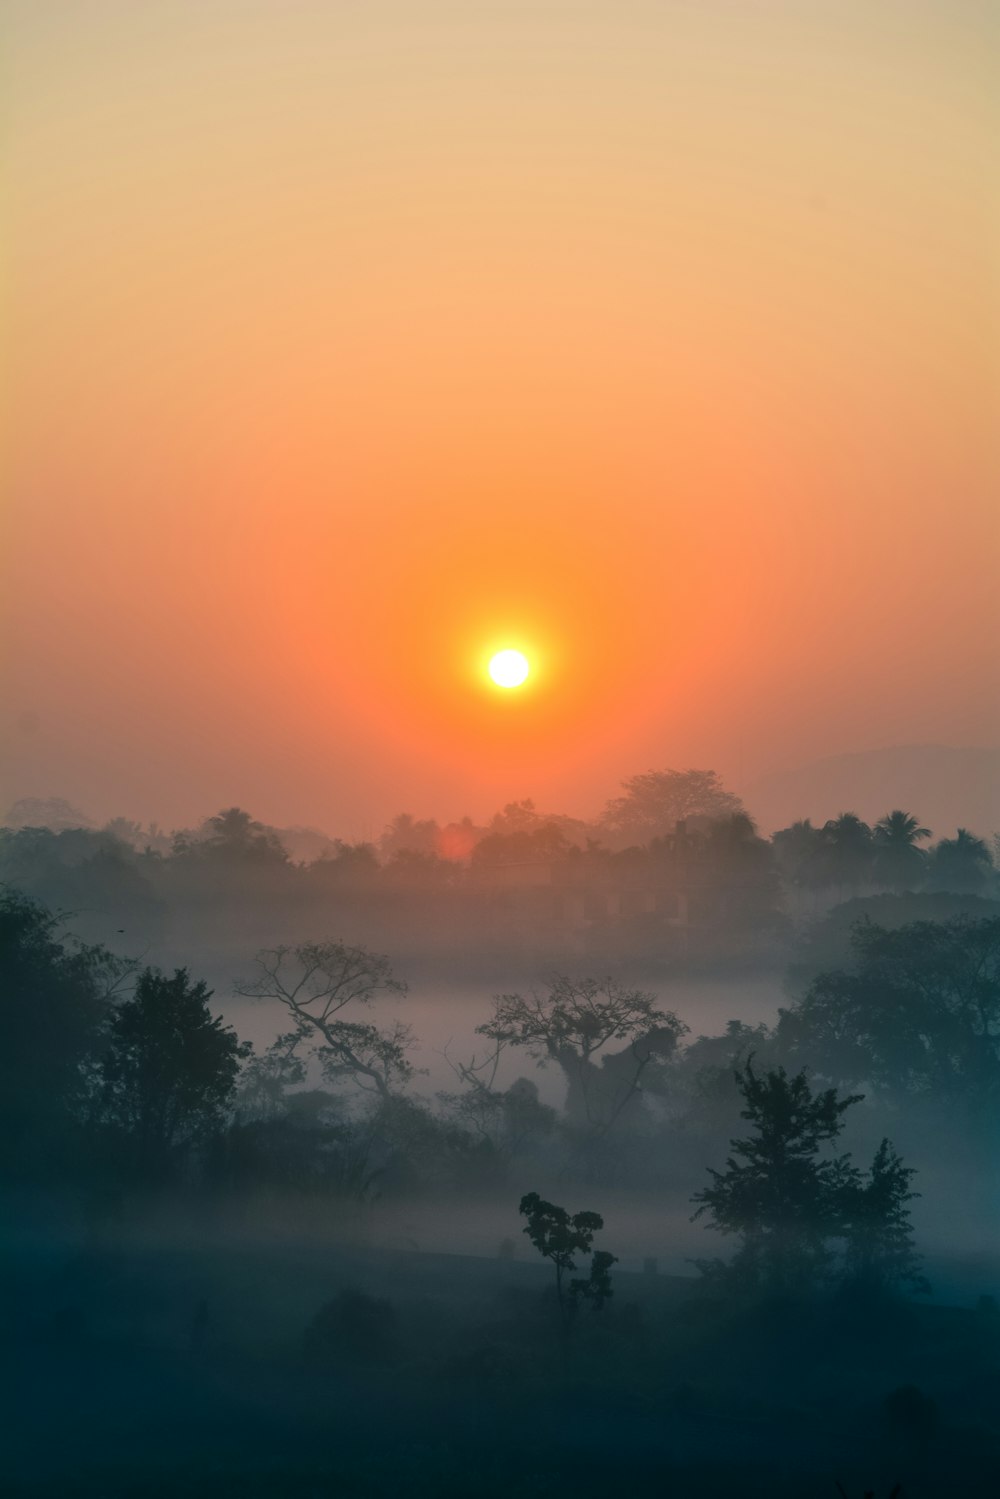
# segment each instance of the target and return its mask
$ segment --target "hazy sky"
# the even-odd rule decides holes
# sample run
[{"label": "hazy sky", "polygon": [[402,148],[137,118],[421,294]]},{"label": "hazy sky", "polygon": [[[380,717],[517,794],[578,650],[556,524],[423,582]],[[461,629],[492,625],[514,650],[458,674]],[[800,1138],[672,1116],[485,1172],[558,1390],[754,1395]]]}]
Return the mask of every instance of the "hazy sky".
[{"label": "hazy sky", "polygon": [[[186,822],[236,801],[267,820],[371,833],[393,812],[480,815],[514,795],[567,811],[594,812],[624,774],[654,766],[712,765],[733,783],[817,756],[902,742],[994,743],[1000,737],[996,159],[1000,109],[991,0],[493,0],[23,0],[5,6],[10,320],[14,395],[4,593],[13,642],[2,706],[8,796],[64,794],[88,810]],[[505,643],[533,656],[531,690],[504,695],[485,685],[483,658]]]}]

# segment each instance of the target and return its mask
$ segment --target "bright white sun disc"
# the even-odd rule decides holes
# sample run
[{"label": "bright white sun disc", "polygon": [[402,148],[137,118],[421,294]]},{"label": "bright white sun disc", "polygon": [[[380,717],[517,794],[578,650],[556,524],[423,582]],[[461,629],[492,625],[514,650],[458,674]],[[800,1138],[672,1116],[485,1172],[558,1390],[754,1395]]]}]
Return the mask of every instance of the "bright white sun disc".
[{"label": "bright white sun disc", "polygon": [[521,685],[527,678],[530,668],[527,658],[519,650],[507,649],[499,652],[493,656],[489,664],[489,674],[494,683],[503,688],[513,688]]}]

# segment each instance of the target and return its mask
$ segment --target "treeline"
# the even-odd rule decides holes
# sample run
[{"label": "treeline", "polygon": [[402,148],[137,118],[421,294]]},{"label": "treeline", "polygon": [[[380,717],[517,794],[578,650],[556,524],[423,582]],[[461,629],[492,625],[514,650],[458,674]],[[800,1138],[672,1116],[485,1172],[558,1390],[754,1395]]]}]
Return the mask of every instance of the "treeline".
[{"label": "treeline", "polygon": [[467,818],[449,825],[400,814],[376,843],[349,843],[310,830],[270,828],[239,808],[225,809],[195,829],[168,833],[117,818],[102,829],[73,826],[81,817],[58,803],[18,803],[0,834],[0,879],[56,908],[77,913],[83,934],[108,941],[119,926],[135,942],[197,953],[203,941],[240,944],[246,930],[258,930],[265,907],[271,929],[292,942],[331,924],[404,953],[447,951],[452,966],[512,951],[549,963],[580,955],[618,964],[747,961],[780,964],[795,922],[846,899],[883,892],[932,892],[994,897],[1000,888],[988,843],[964,829],[936,841],[914,815],[897,808],[870,826],[848,811],[818,827],[805,820],[762,839],[748,813],[712,771],[655,771],[630,778],[596,823],[540,813],[529,800],[509,804],[483,826]]},{"label": "treeline", "polygon": [[[614,979],[554,978],[538,991],[499,995],[479,1025],[476,1053],[450,1058],[455,1086],[430,1098],[421,1094],[411,1028],[387,1014],[406,992],[387,958],[337,940],[262,950],[238,991],[271,1001],[286,1013],[289,1026],[258,1054],[210,1012],[208,988],[181,969],[170,976],[64,936],[55,917],[23,895],[9,890],[0,900],[0,958],[6,1041],[0,1055],[0,1166],[8,1186],[71,1190],[97,1201],[183,1190],[239,1195],[264,1191],[301,1199],[362,1202],[377,1196],[507,1190],[527,1178],[632,1186],[681,1201],[696,1195],[716,1226],[742,1240],[731,1271],[743,1279],[791,1275],[794,1262],[818,1276],[849,1204],[859,1223],[881,1201],[886,1215],[884,1244],[869,1221],[881,1265],[895,1241],[901,1278],[915,1267],[890,1230],[909,1197],[910,1170],[884,1136],[916,1149],[918,1166],[935,1157],[982,1165],[981,1190],[992,1191],[989,1169],[1000,1093],[1000,918],[960,918],[888,928],[859,923],[849,964],[817,974],[772,1027],[731,1021],[722,1035],[694,1038],[657,996]],[[558,1070],[566,1086],[561,1110],[544,1104],[531,1076],[501,1083],[516,1058]],[[845,1112],[864,1095],[856,1139],[873,1157],[867,1172],[831,1152]],[[742,1116],[760,1126],[758,1145],[732,1138]],[[775,1151],[776,1129],[788,1137],[765,1171],[761,1149]]]}]

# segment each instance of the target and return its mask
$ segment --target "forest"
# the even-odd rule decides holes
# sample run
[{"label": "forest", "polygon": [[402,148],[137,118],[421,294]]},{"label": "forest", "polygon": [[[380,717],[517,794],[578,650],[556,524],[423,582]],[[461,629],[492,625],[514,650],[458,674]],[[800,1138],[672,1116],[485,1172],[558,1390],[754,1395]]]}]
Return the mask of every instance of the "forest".
[{"label": "forest", "polygon": [[[512,802],[484,826],[396,817],[375,845],[268,827],[236,807],[173,834],[119,820],[94,829],[63,803],[19,803],[0,836],[0,961],[5,1007],[0,1140],[11,1494],[596,1495],[615,1485],[673,1494],[938,1495],[1000,1473],[997,1124],[1000,1101],[1000,886],[990,844],[964,828],[936,838],[911,812],[893,809],[871,827],[851,813],[761,836],[747,811],[710,771],[665,771],[632,778],[593,825]],[[420,1045],[446,980],[462,1022],[439,1049]],[[713,1030],[697,1005],[710,981],[730,1007]],[[747,984],[774,996],[767,1013],[746,1014]]]}]

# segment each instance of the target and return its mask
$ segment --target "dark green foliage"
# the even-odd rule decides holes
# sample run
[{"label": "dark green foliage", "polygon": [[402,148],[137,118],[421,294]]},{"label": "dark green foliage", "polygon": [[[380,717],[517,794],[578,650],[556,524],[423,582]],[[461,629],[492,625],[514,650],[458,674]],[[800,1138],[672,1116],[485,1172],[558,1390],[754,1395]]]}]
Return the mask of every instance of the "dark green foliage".
[{"label": "dark green foliage", "polygon": [[941,922],[919,921],[891,930],[865,920],[857,925],[852,935],[853,967],[819,974],[800,1003],[781,1013],[777,1036],[784,1053],[815,1067],[820,1073],[844,1083],[864,1082],[896,1101],[922,1094],[937,1101],[950,1097],[970,1111],[991,1111],[1000,1099],[1000,918],[956,918]]},{"label": "dark green foliage", "polygon": [[897,809],[888,813],[876,823],[873,835],[875,853],[874,872],[876,882],[893,889],[914,889],[920,885],[926,872],[926,852],[919,847],[920,842],[931,837],[931,830],[921,826],[918,819],[902,810]]},{"label": "dark green foliage", "polygon": [[182,1148],[203,1141],[222,1126],[226,1107],[234,1093],[241,1060],[249,1054],[249,1045],[240,1043],[234,1031],[209,1011],[210,992],[203,982],[193,982],[183,968],[168,977],[149,967],[140,974],[133,997],[114,1009],[108,1027],[108,1045],[96,1071],[95,1116],[117,1145],[127,1169],[140,1180],[159,1181]]},{"label": "dark green foliage", "polygon": [[881,1294],[907,1286],[920,1292],[930,1288],[920,1272],[920,1259],[914,1248],[908,1203],[919,1195],[909,1188],[916,1171],[903,1165],[901,1158],[887,1139],[883,1139],[867,1173],[852,1171],[842,1190],[840,1209],[844,1242],[844,1274],[848,1285],[866,1295]]},{"label": "dark green foliage", "polygon": [[596,1310],[600,1310],[613,1294],[610,1276],[611,1266],[617,1262],[617,1257],[606,1251],[598,1250],[593,1255],[589,1273],[586,1278],[574,1278],[570,1284],[570,1294],[588,1302]]},{"label": "dark green foliage", "polygon": [[541,1199],[539,1194],[532,1192],[522,1197],[518,1211],[529,1220],[523,1231],[542,1255],[554,1264],[557,1300],[564,1322],[570,1317],[581,1299],[586,1300],[598,1311],[611,1296],[610,1268],[617,1258],[603,1250],[594,1253],[589,1274],[585,1279],[576,1278],[565,1288],[565,1276],[576,1269],[575,1256],[591,1251],[594,1234],[603,1227],[603,1218],[595,1212],[582,1211],[572,1216],[563,1208]]},{"label": "dark green foliage", "polygon": [[26,827],[18,830],[0,829],[0,879],[53,910],[71,913],[74,927],[85,936],[106,938],[118,927],[132,932],[136,923],[147,936],[159,930],[159,903],[134,851],[110,832],[71,827],[56,833],[45,827]]},{"label": "dark green foliage", "polygon": [[542,1141],[554,1131],[557,1120],[556,1110],[540,1101],[536,1084],[531,1079],[517,1078],[506,1091],[494,1087],[498,1049],[490,1060],[485,1076],[481,1075],[474,1057],[469,1065],[453,1065],[453,1069],[465,1086],[461,1093],[440,1092],[437,1097],[448,1118],[476,1144],[484,1170],[491,1159],[495,1162],[497,1179],[501,1179],[512,1161],[521,1154],[539,1147]]},{"label": "dark green foliage", "polygon": [[741,1246],[731,1265],[701,1264],[703,1271],[726,1276],[749,1289],[773,1292],[806,1289],[824,1274],[829,1258],[827,1240],[839,1230],[842,1192],[848,1170],[845,1158],[819,1157],[819,1150],[840,1134],[843,1115],[858,1097],[839,1098],[833,1088],[814,1095],[804,1073],[789,1077],[782,1067],[758,1076],[749,1060],[736,1079],[745,1104],[740,1116],[755,1126],[753,1135],[733,1141],[725,1172],[710,1170],[712,1185],[695,1194],[696,1218],[708,1213],[711,1227],[724,1234],[739,1236]]},{"label": "dark green foliage", "polygon": [[985,842],[964,828],[959,828],[954,838],[943,839],[929,852],[928,883],[934,889],[976,893],[984,890],[994,872],[993,859]]},{"label": "dark green foliage", "polygon": [[873,872],[874,848],[872,831],[869,825],[852,812],[844,812],[827,822],[820,831],[821,863],[825,883],[844,889],[854,889],[869,882]]},{"label": "dark green foliage", "polygon": [[279,1096],[262,1114],[247,1115],[242,1092],[239,1111],[213,1163],[216,1179],[236,1189],[266,1187],[297,1195],[327,1194],[332,1197],[368,1201],[377,1196],[386,1165],[377,1150],[376,1133],[368,1117],[350,1115],[341,1099],[326,1089],[306,1089]]},{"label": "dark green foliage", "polygon": [[7,1176],[48,1170],[63,1158],[70,1143],[74,1113],[81,1094],[81,1069],[99,1042],[99,1029],[116,986],[131,967],[102,948],[84,945],[60,935],[58,919],[26,896],[7,890],[0,893],[0,995],[3,1005],[3,1044],[0,1048],[0,1167]]},{"label": "dark green foliage", "polygon": [[683,1127],[685,1138],[710,1136],[722,1130],[724,1139],[735,1125],[741,1101],[739,1079],[748,1059],[754,1057],[767,1061],[773,1050],[773,1034],[765,1024],[751,1026],[736,1020],[729,1020],[722,1035],[698,1036],[680,1055],[672,1073],[671,1082],[673,1092],[684,1099]]},{"label": "dark green foliage", "polygon": [[[708,1212],[713,1229],[740,1237],[740,1247],[732,1262],[698,1262],[703,1274],[718,1284],[752,1292],[801,1293],[835,1278],[857,1295],[881,1297],[901,1289],[926,1290],[912,1236],[908,1204],[917,1194],[909,1187],[915,1170],[906,1166],[888,1140],[883,1139],[868,1171],[863,1173],[845,1156],[820,1154],[841,1133],[845,1111],[860,1100],[859,1094],[840,1099],[833,1088],[814,1093],[803,1071],[790,1078],[781,1066],[758,1077],[750,1060],[735,1077],[746,1106],[740,1115],[756,1127],[753,1135],[733,1142],[725,1173],[709,1169],[713,1184],[695,1195],[695,1219]],[[831,1246],[835,1242],[842,1251],[837,1261]]]}]

